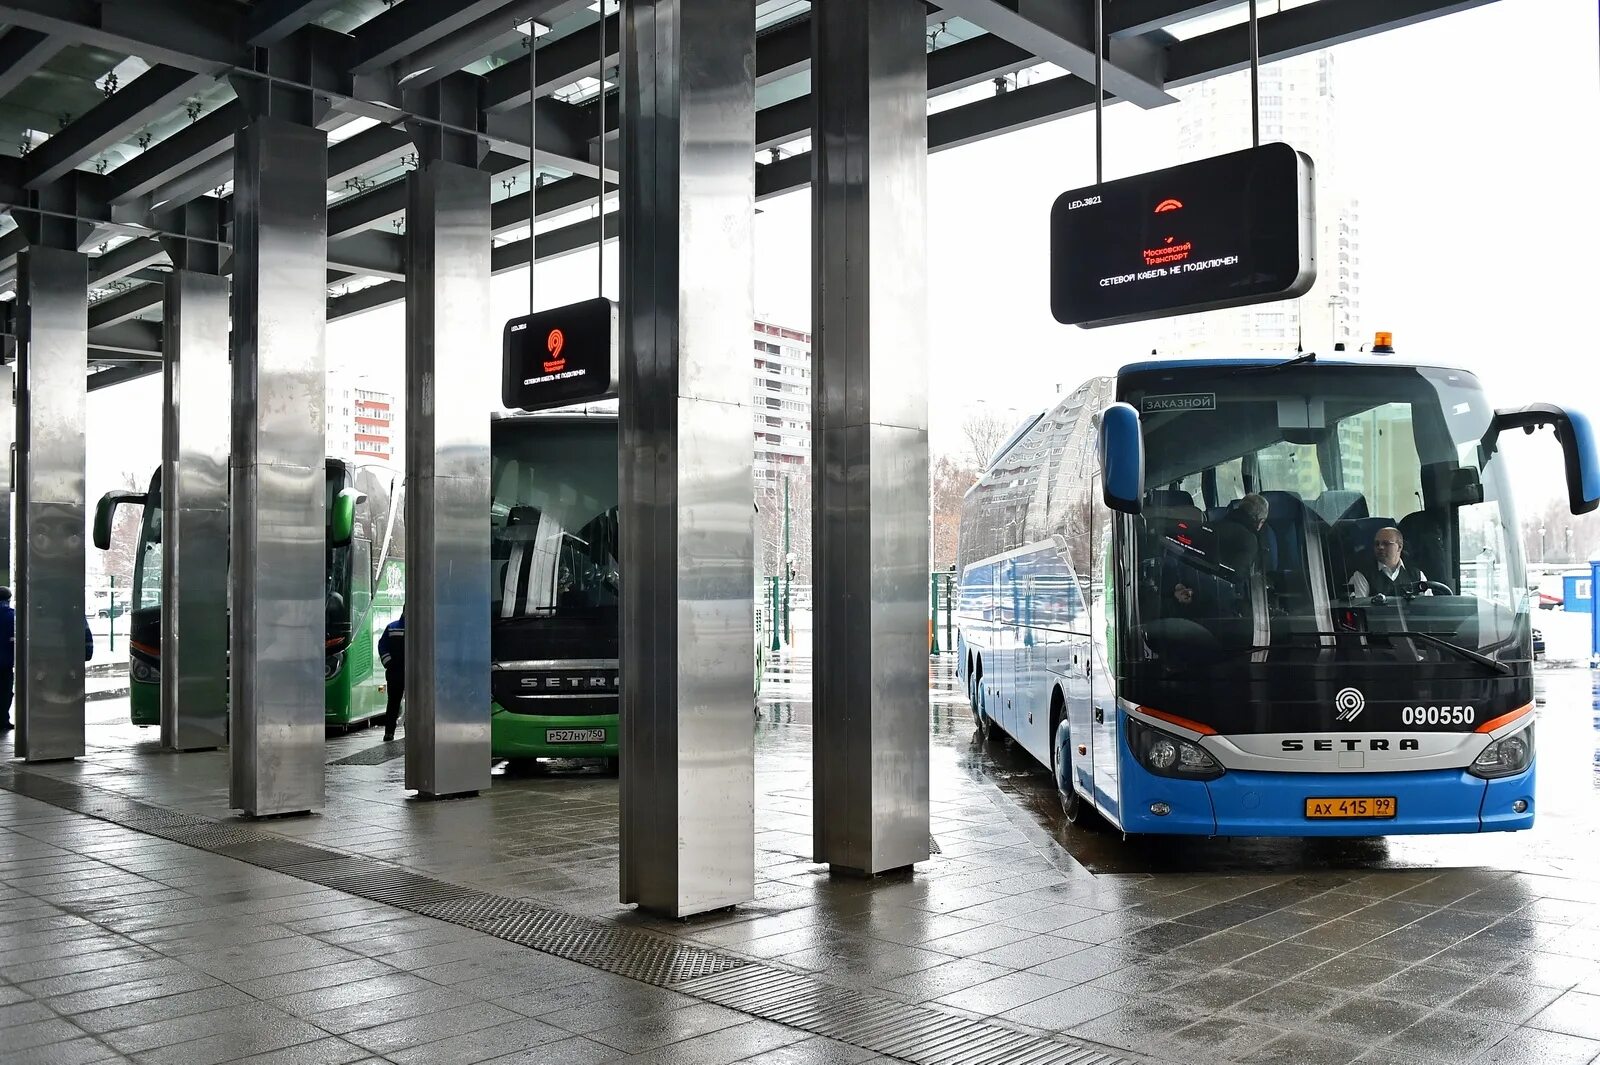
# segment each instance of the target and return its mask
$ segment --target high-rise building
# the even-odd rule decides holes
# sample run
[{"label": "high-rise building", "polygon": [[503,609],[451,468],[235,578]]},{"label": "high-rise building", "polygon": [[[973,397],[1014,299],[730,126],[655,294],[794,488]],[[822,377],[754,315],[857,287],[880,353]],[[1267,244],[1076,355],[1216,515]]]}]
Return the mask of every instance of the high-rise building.
[{"label": "high-rise building", "polygon": [[811,334],[763,321],[754,322],[753,407],[754,468],[757,486],[779,482],[784,475],[808,475],[811,457]]},{"label": "high-rise building", "polygon": [[[1305,351],[1329,352],[1335,342],[1345,342],[1353,351],[1361,341],[1359,203],[1345,192],[1340,173],[1333,52],[1325,50],[1265,65],[1259,70],[1261,142],[1282,141],[1310,156],[1315,166],[1318,278],[1312,289],[1298,299],[1172,318],[1160,347],[1162,355],[1282,353],[1303,345]],[[1251,109],[1247,74],[1203,82],[1180,93],[1178,149],[1182,162],[1218,155],[1250,145]]]},{"label": "high-rise building", "polygon": [[325,396],[325,429],[327,454],[359,464],[371,462],[391,464],[395,457],[395,398],[391,393],[374,388],[366,377],[349,375],[336,371],[329,371]]}]

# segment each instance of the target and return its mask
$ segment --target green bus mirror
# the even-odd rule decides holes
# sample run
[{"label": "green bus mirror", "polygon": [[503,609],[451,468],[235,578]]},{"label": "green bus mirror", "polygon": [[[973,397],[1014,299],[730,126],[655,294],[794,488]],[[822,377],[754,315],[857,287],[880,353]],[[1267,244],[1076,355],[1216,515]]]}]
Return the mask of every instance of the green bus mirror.
[{"label": "green bus mirror", "polygon": [[339,547],[348,545],[353,538],[355,519],[355,510],[358,494],[354,489],[347,488],[341,490],[334,499],[332,512],[329,517],[330,546]]},{"label": "green bus mirror", "polygon": [[104,551],[110,549],[116,510],[121,503],[129,503],[141,506],[147,504],[147,494],[125,491],[114,491],[104,494],[97,504],[93,531],[94,543],[97,549]]}]

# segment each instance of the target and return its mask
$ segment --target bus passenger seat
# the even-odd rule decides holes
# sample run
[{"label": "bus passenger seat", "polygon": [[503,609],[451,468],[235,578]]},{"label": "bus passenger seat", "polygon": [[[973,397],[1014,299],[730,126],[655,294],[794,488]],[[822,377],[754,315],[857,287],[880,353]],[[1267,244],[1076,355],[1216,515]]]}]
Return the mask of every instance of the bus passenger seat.
[{"label": "bus passenger seat", "polygon": [[1455,591],[1455,570],[1443,523],[1433,512],[1425,510],[1411,513],[1401,520],[1398,526],[1404,541],[1404,556],[1430,580],[1444,582]]},{"label": "bus passenger seat", "polygon": [[1297,494],[1282,490],[1268,490],[1260,493],[1268,502],[1268,514],[1266,528],[1271,530],[1271,538],[1276,544],[1276,563],[1271,568],[1292,578],[1295,584],[1305,583],[1306,549],[1306,506]]},{"label": "bus passenger seat", "polygon": [[1360,491],[1352,490],[1330,489],[1325,491],[1312,503],[1312,509],[1331,525],[1346,520],[1364,519],[1369,516],[1368,506],[1364,496]]}]

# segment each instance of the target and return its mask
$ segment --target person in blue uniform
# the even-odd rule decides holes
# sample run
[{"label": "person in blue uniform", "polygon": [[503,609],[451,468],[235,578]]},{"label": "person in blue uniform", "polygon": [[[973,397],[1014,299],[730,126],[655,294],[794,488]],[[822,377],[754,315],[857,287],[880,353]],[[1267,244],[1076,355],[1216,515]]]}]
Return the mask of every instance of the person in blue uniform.
[{"label": "person in blue uniform", "polygon": [[404,610],[403,606],[401,615],[385,627],[378,646],[379,655],[385,671],[387,695],[387,705],[384,720],[384,742],[393,741],[400,714],[404,691],[405,671],[405,643]]},{"label": "person in blue uniform", "polygon": [[[0,587],[0,732],[11,731],[14,727],[10,713],[14,697],[15,633],[15,616],[11,590],[6,587]],[[91,660],[94,652],[94,642],[87,618],[84,622],[85,640],[85,662]]]}]

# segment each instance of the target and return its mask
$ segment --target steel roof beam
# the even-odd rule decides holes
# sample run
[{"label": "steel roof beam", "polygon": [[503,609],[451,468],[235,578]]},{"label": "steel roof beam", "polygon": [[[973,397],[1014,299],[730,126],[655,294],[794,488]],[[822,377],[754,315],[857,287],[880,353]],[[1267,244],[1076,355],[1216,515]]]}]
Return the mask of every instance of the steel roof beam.
[{"label": "steel roof beam", "polygon": [[0,40],[0,98],[13,91],[64,47],[65,41],[41,31],[19,26],[9,29]]},{"label": "steel roof beam", "polygon": [[1142,36],[1159,31],[1175,23],[1211,14],[1236,6],[1239,0],[1119,0],[1107,6],[1105,18],[1107,33],[1113,37],[1127,37]]},{"label": "steel roof beam", "polygon": [[[1092,0],[943,0],[941,7],[950,14],[959,15],[1023,49],[1092,82],[1094,78],[1095,54]],[[1104,63],[1106,90],[1143,108],[1163,106],[1176,100],[1163,87],[1165,76],[1162,48],[1134,39],[1113,39]]]},{"label": "steel roof beam", "polygon": [[160,242],[154,239],[138,238],[127,242],[90,260],[89,275],[91,284],[102,285],[136,274],[150,265],[167,261],[167,256]]},{"label": "steel roof beam", "polygon": [[305,26],[311,24],[338,5],[342,0],[256,0],[245,19],[244,36],[247,44],[256,47],[265,47],[279,42]]},{"label": "steel roof beam", "polygon": [[327,244],[327,262],[329,269],[399,280],[404,279],[404,239],[398,233],[387,233],[375,230],[366,230],[337,239],[330,239]]},{"label": "steel roof beam", "polygon": [[115,325],[89,330],[89,345],[107,352],[161,359],[162,326],[158,323],[133,320],[128,320]]},{"label": "steel roof beam", "polygon": [[[542,97],[585,76],[594,76],[599,64],[597,29],[591,26],[537,48],[537,92]],[[483,109],[491,113],[525,105],[529,98],[528,57],[521,57],[485,74]],[[606,44],[605,65],[610,68],[618,63],[618,15],[610,15],[604,22]]]},{"label": "steel roof beam", "polygon": [[24,182],[28,188],[36,189],[55,181],[106,148],[128,137],[141,126],[172,111],[184,98],[200,88],[209,87],[211,79],[180,68],[156,65],[115,92],[27,155],[24,161]]},{"label": "steel roof beam", "polygon": [[409,136],[404,130],[394,126],[376,125],[328,147],[328,178],[330,188],[337,188],[349,180],[373,169],[390,164],[414,152],[414,147]]},{"label": "steel roof beam", "polygon": [[151,146],[107,174],[108,200],[114,204],[132,203],[193,171],[197,167],[211,162],[231,152],[233,135],[244,120],[244,109],[236,100],[220,107]]},{"label": "steel roof beam", "polygon": [[481,58],[527,40],[519,27],[548,13],[561,0],[502,0],[503,6],[426,47],[403,57],[394,64],[400,81],[407,89],[435,81]]},{"label": "steel roof beam", "polygon": [[354,33],[357,59],[351,71],[356,74],[370,73],[404,58],[408,54],[425,49],[447,38],[452,34],[508,6],[507,0],[406,0],[387,9],[358,28]]},{"label": "steel roof beam", "polygon": [[63,43],[85,44],[214,77],[238,62],[243,54],[242,25],[239,6],[217,0],[7,0],[0,0],[0,21],[55,35]]},{"label": "steel roof beam", "polygon": [[162,297],[162,285],[146,284],[95,302],[88,307],[88,323],[90,331],[128,321],[160,304]]},{"label": "steel roof beam", "polygon": [[[140,362],[124,365],[115,365],[89,374],[86,388],[91,392],[162,372],[162,362],[156,362]],[[92,347],[89,353],[91,360],[96,359],[96,352]]]},{"label": "steel roof beam", "polygon": [[[1309,4],[1259,19],[1261,63],[1274,62],[1484,5],[1493,0],[1344,0]],[[1248,25],[1240,24],[1187,40],[1174,42],[1169,49],[1168,71],[1171,85],[1179,87],[1248,68]]]}]

